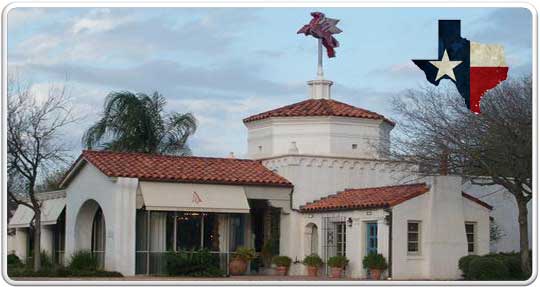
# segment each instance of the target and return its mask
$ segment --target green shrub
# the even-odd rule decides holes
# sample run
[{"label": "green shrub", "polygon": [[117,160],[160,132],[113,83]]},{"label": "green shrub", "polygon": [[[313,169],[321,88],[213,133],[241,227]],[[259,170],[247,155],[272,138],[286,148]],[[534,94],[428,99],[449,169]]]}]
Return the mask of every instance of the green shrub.
[{"label": "green shrub", "polygon": [[269,267],[271,264],[272,259],[273,243],[271,240],[266,240],[263,245],[260,253],[260,257],[264,266]]},{"label": "green shrub", "polygon": [[328,259],[328,262],[327,262],[330,267],[345,268],[348,264],[349,260],[344,256],[333,256]]},{"label": "green shrub", "polygon": [[52,268],[53,268],[54,264],[52,259],[47,252],[43,251],[41,251],[41,256],[40,254],[41,262],[41,267],[48,270]]},{"label": "green shrub", "polygon": [[323,260],[316,254],[311,254],[313,255],[306,256],[303,261],[303,264],[307,266],[314,267],[321,267],[323,264]]},{"label": "green shrub", "polygon": [[363,260],[363,267],[367,269],[371,269],[386,270],[388,267],[385,257],[381,254],[374,253],[370,253],[364,257]]},{"label": "green shrub", "polygon": [[181,251],[177,253],[169,252],[166,256],[166,271],[168,275],[177,276],[208,277],[216,277],[223,276],[224,274],[219,265],[219,257],[214,256],[206,249],[198,251]]},{"label": "green shrub", "polygon": [[19,266],[23,265],[22,262],[18,256],[14,254],[9,254],[7,257],[7,262],[8,266]]},{"label": "green shrub", "polygon": [[121,273],[113,271],[95,270],[76,270],[61,266],[56,267],[48,270],[46,269],[42,269],[36,272],[28,268],[18,268],[8,269],[8,275],[11,277],[124,277]]},{"label": "green shrub", "polygon": [[273,256],[272,263],[275,264],[277,266],[288,267],[290,266],[292,261],[290,257],[286,256],[275,256],[274,258]]},{"label": "green shrub", "polygon": [[460,258],[458,267],[463,273],[463,277],[468,280],[479,280],[473,278],[470,273],[470,263],[473,259],[478,258],[486,258],[498,260],[504,264],[508,272],[506,277],[500,280],[526,280],[528,276],[522,273],[521,265],[520,254],[515,252],[510,253],[492,253],[485,255],[481,256],[475,255],[470,255]]},{"label": "green shrub", "polygon": [[235,253],[234,252],[234,257],[237,258],[246,262],[250,261],[256,258],[256,254],[254,249],[245,247],[238,247]]},{"label": "green shrub", "polygon": [[460,258],[458,264],[458,268],[462,271],[464,279],[470,279],[469,272],[469,265],[471,260],[477,258],[481,257],[477,255],[469,255]]},{"label": "green shrub", "polygon": [[502,261],[496,258],[488,256],[484,256],[480,257],[474,258],[470,261],[468,268],[468,273],[469,279],[474,280],[503,280],[509,278],[509,274],[508,269]]},{"label": "green shrub", "polygon": [[523,280],[528,278],[523,273],[521,267],[521,263],[520,254],[515,252],[508,253],[501,253],[491,254],[485,255],[486,257],[495,258],[503,262],[507,268],[509,272],[509,279],[518,280]]},{"label": "green shrub", "polygon": [[74,270],[81,270],[94,271],[98,269],[98,261],[96,256],[91,252],[86,250],[82,250],[75,253],[71,256],[71,259],[69,265],[69,269]]}]

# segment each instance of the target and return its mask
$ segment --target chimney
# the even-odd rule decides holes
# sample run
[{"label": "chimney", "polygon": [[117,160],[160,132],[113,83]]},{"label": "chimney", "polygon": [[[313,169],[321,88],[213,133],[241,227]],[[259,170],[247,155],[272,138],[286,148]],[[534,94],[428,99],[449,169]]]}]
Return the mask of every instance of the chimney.
[{"label": "chimney", "polygon": [[321,78],[321,79],[312,80],[307,82],[309,87],[310,87],[310,98],[313,99],[331,99],[331,94],[330,89],[333,83],[332,81],[326,80]]}]

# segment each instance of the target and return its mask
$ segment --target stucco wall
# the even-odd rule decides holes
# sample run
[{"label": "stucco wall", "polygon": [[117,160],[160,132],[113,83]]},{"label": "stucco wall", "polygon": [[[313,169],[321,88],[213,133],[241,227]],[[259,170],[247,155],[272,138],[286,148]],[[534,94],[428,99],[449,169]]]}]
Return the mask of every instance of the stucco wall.
[{"label": "stucco wall", "polygon": [[[381,120],[373,120],[356,118],[336,117],[291,117],[289,118],[273,118],[247,123],[248,133],[248,157],[256,159],[288,154],[291,148],[291,143],[295,142],[300,154],[377,158],[378,156],[375,146],[382,146],[387,147],[391,125]],[[356,148],[351,147],[356,143]]]},{"label": "stucco wall", "polygon": [[78,249],[90,249],[91,225],[95,209],[84,209],[80,212],[82,205],[92,199],[101,207],[105,220],[106,229],[105,258],[105,269],[118,271],[125,275],[133,275],[135,263],[135,212],[136,192],[138,183],[137,179],[127,178],[109,178],[103,174],[91,164],[85,164],[66,189],[67,200],[66,211],[66,260]]},{"label": "stucco wall", "polygon": [[[496,252],[506,252],[519,251],[519,232],[517,203],[516,202],[514,196],[503,187],[498,185],[484,186],[474,185],[467,181],[463,184],[463,191],[474,196],[480,197],[484,201],[494,207],[490,215],[494,218],[494,222],[500,229],[502,237],[498,240],[492,243],[490,247],[491,251]],[[528,204],[528,214],[529,246],[532,246],[532,200]]]},{"label": "stucco wall", "polygon": [[[457,263],[461,257],[468,255],[467,248],[467,242],[465,234],[465,221],[477,223],[476,242],[477,250],[475,254],[483,255],[489,252],[489,209],[482,206],[466,198],[461,195],[461,178],[449,176],[438,176],[424,179],[430,186],[429,192],[393,207],[393,279],[458,279],[462,276]],[[408,255],[407,250],[407,224],[409,220],[421,222],[420,232],[420,253],[416,255]]]},{"label": "stucco wall", "polygon": [[293,208],[298,208],[304,204],[338,192],[348,188],[357,188],[390,185],[409,181],[413,177],[411,173],[403,171],[403,166],[399,166],[394,163],[386,161],[362,159],[358,158],[338,158],[315,156],[290,155],[277,158],[269,159],[263,161],[264,165],[271,170],[273,170],[290,181],[294,184],[293,201]]}]

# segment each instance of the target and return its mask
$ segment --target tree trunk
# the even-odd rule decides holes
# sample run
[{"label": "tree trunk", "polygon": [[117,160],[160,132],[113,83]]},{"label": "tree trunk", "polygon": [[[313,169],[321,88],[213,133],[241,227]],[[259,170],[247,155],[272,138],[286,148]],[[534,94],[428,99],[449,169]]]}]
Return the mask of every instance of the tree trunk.
[{"label": "tree trunk", "polygon": [[34,210],[35,215],[34,232],[34,240],[33,259],[34,271],[39,271],[41,268],[41,239],[41,216],[40,209],[36,209],[38,210]]},{"label": "tree trunk", "polygon": [[519,231],[520,237],[520,249],[521,267],[522,271],[527,277],[531,275],[529,246],[528,231],[528,218],[527,201],[521,198],[517,198],[518,212]]}]

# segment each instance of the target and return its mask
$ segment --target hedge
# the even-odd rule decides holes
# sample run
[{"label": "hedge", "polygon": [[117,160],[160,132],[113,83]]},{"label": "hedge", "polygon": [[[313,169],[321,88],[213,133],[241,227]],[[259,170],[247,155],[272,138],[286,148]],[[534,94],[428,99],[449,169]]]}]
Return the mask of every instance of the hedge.
[{"label": "hedge", "polygon": [[459,269],[463,272],[463,278],[467,280],[525,280],[529,277],[521,271],[521,262],[519,253],[511,252],[513,253],[492,253],[482,256],[474,255],[470,255],[460,258],[458,265]]}]

